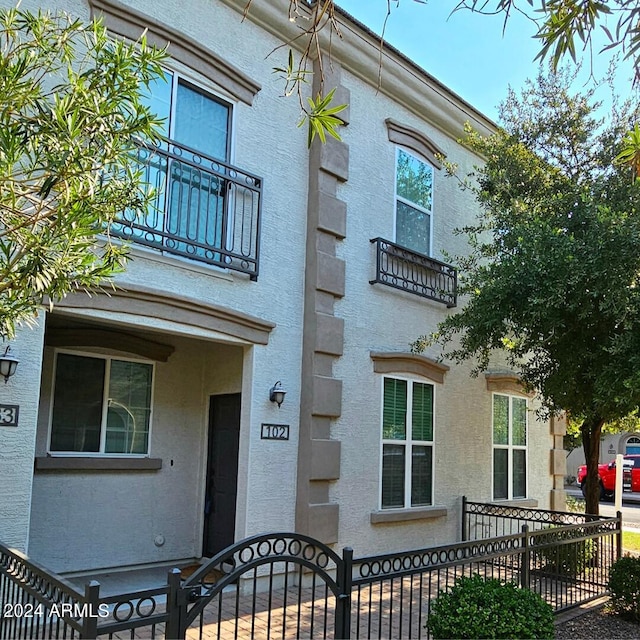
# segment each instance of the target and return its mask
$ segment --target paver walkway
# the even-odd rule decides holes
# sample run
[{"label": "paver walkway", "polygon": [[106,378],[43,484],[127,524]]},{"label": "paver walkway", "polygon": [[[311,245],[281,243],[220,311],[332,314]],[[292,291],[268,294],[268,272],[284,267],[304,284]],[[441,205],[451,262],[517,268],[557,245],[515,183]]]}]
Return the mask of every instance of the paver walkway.
[{"label": "paver walkway", "polygon": [[[234,587],[226,589],[215,597],[194,620],[187,633],[189,640],[232,640],[236,638],[255,640],[289,640],[311,638],[335,638],[335,597],[323,583],[314,588],[291,586],[287,589],[275,589],[270,593],[242,594]],[[459,573],[443,571],[386,580],[369,585],[353,588],[351,602],[352,614],[351,638],[427,638],[425,626],[430,600],[448,584],[452,584]],[[584,584],[567,582],[560,589],[556,582],[553,593],[547,593],[547,598],[558,603],[566,602],[572,590],[584,590]],[[138,629],[134,638],[151,638],[151,629]],[[161,624],[155,628],[155,637],[165,637]],[[544,589],[543,577],[539,579],[537,591]],[[501,578],[508,578],[502,566]],[[582,592],[582,598],[590,595]],[[513,572],[511,578],[518,578]]]}]

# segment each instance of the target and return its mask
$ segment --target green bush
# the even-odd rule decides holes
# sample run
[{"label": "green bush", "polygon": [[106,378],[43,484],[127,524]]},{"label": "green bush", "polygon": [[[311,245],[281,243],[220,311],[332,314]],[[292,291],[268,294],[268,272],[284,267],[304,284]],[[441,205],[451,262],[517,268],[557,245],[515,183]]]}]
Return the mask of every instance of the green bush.
[{"label": "green bush", "polygon": [[611,607],[616,613],[631,617],[635,622],[640,622],[640,558],[628,556],[624,556],[615,562],[611,568],[608,587],[610,592],[611,601],[610,602]]},{"label": "green bush", "polygon": [[575,513],[585,513],[585,500],[581,498],[577,498],[568,494],[566,497],[566,507],[568,512]]},{"label": "green bush", "polygon": [[547,639],[554,637],[554,620],[552,607],[536,593],[523,589],[512,583],[502,583],[496,579],[485,580],[478,574],[459,578],[449,592],[440,595],[431,603],[429,617],[426,627],[435,639],[456,638],[466,639],[507,638],[522,639],[520,638]]},{"label": "green bush", "polygon": [[[566,541],[582,536],[584,534],[578,529],[559,533],[557,540],[563,543],[535,548],[535,552],[542,562],[542,569],[558,575],[574,578],[583,573],[589,565],[595,554],[595,545],[594,540],[590,539],[573,542]],[[537,542],[541,545],[547,543],[543,538],[537,538]]]}]

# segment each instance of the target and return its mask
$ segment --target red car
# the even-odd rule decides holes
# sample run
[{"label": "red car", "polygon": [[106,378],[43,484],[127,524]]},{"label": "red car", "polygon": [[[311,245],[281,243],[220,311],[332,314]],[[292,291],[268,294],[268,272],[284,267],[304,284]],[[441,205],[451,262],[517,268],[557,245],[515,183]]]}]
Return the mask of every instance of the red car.
[{"label": "red car", "polygon": [[[640,454],[630,454],[624,456],[623,491],[640,492]],[[600,486],[600,500],[614,497],[615,489],[616,463],[613,461],[608,463],[598,464],[598,471]],[[581,487],[584,496],[585,490],[586,465],[581,465],[578,470],[577,480]]]}]

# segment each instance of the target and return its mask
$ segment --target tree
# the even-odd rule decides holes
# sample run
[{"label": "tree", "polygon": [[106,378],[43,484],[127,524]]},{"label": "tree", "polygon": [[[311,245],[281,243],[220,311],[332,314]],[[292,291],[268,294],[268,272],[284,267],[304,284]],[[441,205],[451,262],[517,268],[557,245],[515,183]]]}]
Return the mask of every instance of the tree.
[{"label": "tree", "polygon": [[601,51],[621,50],[624,57],[631,60],[638,78],[640,67],[640,33],[637,28],[637,24],[640,19],[640,5],[634,0],[459,0],[453,11],[464,9],[483,14],[503,14],[506,28],[510,16],[515,12],[523,13],[535,23],[537,30],[535,37],[540,40],[541,46],[538,58],[542,60],[549,57],[555,72],[563,59],[568,54],[574,62],[578,62],[578,49],[593,55],[593,33],[599,28],[605,35],[608,43]]},{"label": "tree", "polygon": [[[618,420],[604,424],[601,431],[602,435],[607,434],[616,434],[626,432],[637,432],[640,427],[640,419],[635,411],[630,414]],[[573,450],[583,447],[582,434],[581,428],[582,423],[568,416],[566,427],[566,433],[563,439],[563,446],[568,456]]]},{"label": "tree", "polygon": [[145,211],[151,195],[141,180],[141,173],[131,161],[137,145],[158,141],[159,123],[141,103],[140,91],[162,72],[159,65],[165,54],[147,46],[144,39],[132,45],[110,39],[99,21],[86,25],[67,16],[10,9],[0,11],[0,338],[13,337],[16,324],[31,322],[47,297],[53,303],[74,289],[95,287],[123,268],[126,247],[111,241],[109,226],[122,210]]},{"label": "tree", "polygon": [[[535,23],[537,31],[534,37],[540,40],[541,47],[537,59],[549,59],[554,72],[568,54],[576,65],[581,63],[581,54],[586,54],[591,60],[594,53],[594,34],[598,30],[604,34],[607,44],[596,53],[618,51],[622,53],[623,58],[631,61],[634,69],[634,86],[640,78],[640,31],[637,26],[640,21],[640,4],[634,0],[460,0],[453,11],[465,9],[480,13],[503,13],[505,29],[513,12],[523,13]],[[634,169],[636,177],[640,177],[640,129],[636,123],[631,123],[632,128],[625,134],[616,159],[628,164]]]},{"label": "tree", "polygon": [[470,256],[458,259],[461,277],[459,292],[467,302],[462,310],[443,321],[436,336],[419,339],[414,348],[421,349],[432,339],[441,342],[445,356],[456,362],[475,358],[475,373],[486,370],[497,350],[505,353],[510,366],[519,374],[526,387],[540,392],[545,413],[565,410],[580,423],[587,467],[587,513],[598,513],[597,468],[602,427],[635,411],[640,405],[640,186],[627,166],[612,162],[620,150],[620,137],[633,115],[615,108],[611,123],[596,119],[592,91],[574,96],[569,91],[571,77],[565,73],[540,74],[535,82],[530,82],[519,98],[512,91],[500,110],[504,129],[485,139],[470,130],[464,142],[487,160],[475,173],[473,182],[462,185],[472,190],[482,210],[477,225],[466,229],[471,247]]},{"label": "tree", "polygon": [[[521,13],[531,20],[536,32],[533,36],[540,41],[539,60],[549,59],[555,71],[568,54],[576,64],[584,54],[593,57],[594,32],[603,31],[607,44],[598,53],[620,51],[623,57],[632,61],[636,82],[640,75],[640,29],[636,28],[640,20],[640,4],[635,0],[451,0],[452,12],[467,10],[480,14],[491,15],[500,14],[504,16],[504,27],[507,28],[510,17],[516,12]],[[336,115],[347,105],[333,105],[328,95],[334,88],[324,86],[323,69],[320,65],[320,94],[305,104],[301,94],[301,87],[311,76],[310,61],[314,59],[323,60],[317,54],[322,48],[320,36],[323,31],[328,31],[332,37],[342,37],[336,16],[334,0],[289,0],[287,19],[300,27],[300,33],[285,46],[288,50],[288,66],[273,69],[283,77],[285,85],[285,95],[298,94],[302,112],[301,124],[308,122],[310,142],[317,133],[324,139],[324,131],[336,137],[340,120]],[[634,133],[630,131],[619,151],[623,159],[636,168],[640,176],[640,128]],[[382,29],[382,38],[392,10],[400,6],[400,0],[378,0],[386,3],[387,13]],[[245,15],[249,12],[253,0],[247,0]],[[293,46],[299,49],[298,61],[294,59]],[[427,5],[429,0],[412,0]]]}]

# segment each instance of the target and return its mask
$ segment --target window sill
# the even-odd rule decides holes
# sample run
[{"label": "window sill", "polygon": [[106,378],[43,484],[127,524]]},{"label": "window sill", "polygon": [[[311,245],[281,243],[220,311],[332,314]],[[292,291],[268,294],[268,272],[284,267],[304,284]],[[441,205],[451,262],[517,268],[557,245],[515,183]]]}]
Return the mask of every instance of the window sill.
[{"label": "window sill", "polygon": [[538,500],[534,499],[516,499],[514,500],[493,500],[492,503],[497,506],[517,507],[528,508],[538,508]]},{"label": "window sill", "polygon": [[444,507],[424,507],[426,508],[408,509],[394,509],[375,511],[370,514],[370,520],[371,524],[377,524],[403,522],[415,520],[423,520],[439,518],[447,516],[447,509]]},{"label": "window sill", "polygon": [[158,458],[97,457],[63,456],[44,456],[35,458],[35,471],[42,471],[69,470],[76,471],[155,471],[162,468],[162,459]]}]

